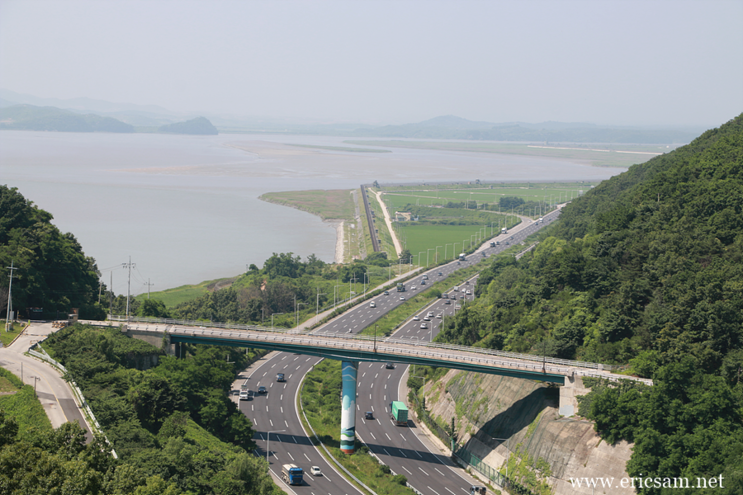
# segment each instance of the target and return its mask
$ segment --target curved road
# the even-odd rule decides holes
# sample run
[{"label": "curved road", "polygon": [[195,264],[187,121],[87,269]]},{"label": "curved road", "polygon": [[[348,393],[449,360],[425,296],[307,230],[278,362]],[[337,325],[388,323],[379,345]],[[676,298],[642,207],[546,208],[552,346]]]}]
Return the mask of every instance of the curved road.
[{"label": "curved road", "polygon": [[[293,463],[305,469],[304,483],[300,486],[284,487],[294,493],[339,495],[361,493],[333,468],[310,442],[301,425],[295,404],[301,380],[320,359],[281,351],[254,369],[245,383],[253,393],[262,385],[268,390],[266,395],[253,395],[252,400],[240,402],[240,408],[253,422],[260,455],[266,454],[268,432],[284,430],[271,434],[269,458],[271,470],[280,478],[282,464]],[[445,456],[431,453],[418,437],[419,431],[411,421],[409,427],[395,427],[389,417],[389,402],[398,399],[398,389],[406,367],[401,365],[389,370],[381,363],[360,363],[357,391],[357,434],[373,452],[395,472],[406,476],[410,485],[424,495],[437,495],[469,493],[470,482],[451,469],[451,461]],[[543,224],[522,224],[507,234],[498,236],[499,246],[489,248],[489,241],[462,262],[454,261],[418,275],[405,286],[411,290],[401,293],[392,291],[387,295],[380,295],[348,311],[312,332],[319,334],[357,334],[403,302],[415,285],[419,291],[429,288],[431,284],[421,285],[424,275],[432,282],[451,277],[458,269],[473,265],[520,242],[543,226],[552,222],[559,214],[559,210],[544,217]],[[450,316],[462,301],[458,299],[447,306],[445,299],[437,299],[420,317],[421,321],[430,310],[435,314],[424,330],[420,322],[410,319],[395,332],[395,338],[429,340],[437,334],[441,321],[435,315]],[[474,276],[468,284],[459,282],[460,291],[450,293],[463,297],[462,290],[474,291]],[[312,477],[308,469],[315,465],[321,468],[324,476]],[[375,419],[371,421],[363,420],[363,411],[373,411]],[[286,383],[276,382],[276,373],[285,373]]]}]

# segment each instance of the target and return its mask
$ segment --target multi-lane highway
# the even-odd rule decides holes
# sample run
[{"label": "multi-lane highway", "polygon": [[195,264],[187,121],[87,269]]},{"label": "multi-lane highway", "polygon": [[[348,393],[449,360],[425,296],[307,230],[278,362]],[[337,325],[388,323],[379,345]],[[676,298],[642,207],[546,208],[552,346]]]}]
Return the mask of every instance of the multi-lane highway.
[{"label": "multi-lane highway", "polygon": [[[261,386],[266,387],[267,394],[253,394],[253,400],[240,402],[240,409],[253,421],[259,451],[263,456],[268,450],[271,470],[280,478],[282,464],[293,463],[305,469],[305,480],[302,486],[283,487],[298,494],[349,494],[360,492],[330,466],[311,443],[301,425],[295,405],[300,382],[305,374],[318,362],[318,358],[281,352],[254,369],[246,382],[253,393]],[[389,402],[398,399],[398,388],[406,367],[401,365],[391,369],[380,363],[362,363],[359,367],[357,395],[357,431],[359,436],[377,456],[397,473],[405,475],[416,490],[424,495],[436,495],[469,493],[469,482],[450,468],[451,463],[448,458],[430,452],[418,437],[420,431],[411,421],[409,427],[394,426],[389,417]],[[449,292],[458,299],[439,299],[419,314],[419,320],[410,319],[395,332],[394,338],[428,341],[437,334],[442,320],[451,316],[463,300],[458,296],[473,298],[466,291],[474,292],[474,277],[469,284],[454,277],[459,269],[471,266],[520,242],[559,216],[557,211],[545,216],[542,224],[521,225],[510,233],[498,236],[499,246],[490,247],[488,242],[463,261],[453,261],[420,274],[405,284],[407,290],[380,295],[346,312],[312,332],[318,334],[357,334],[416,293],[429,288],[434,282],[452,277],[452,287],[458,285],[460,290]],[[309,473],[310,466],[321,467],[324,476],[313,477]],[[276,373],[285,373],[286,383],[276,382]],[[365,410],[374,412],[374,420],[363,419]],[[425,328],[420,328],[430,310],[433,314]],[[267,436],[271,432],[269,451]],[[424,275],[427,279],[423,286]]]}]

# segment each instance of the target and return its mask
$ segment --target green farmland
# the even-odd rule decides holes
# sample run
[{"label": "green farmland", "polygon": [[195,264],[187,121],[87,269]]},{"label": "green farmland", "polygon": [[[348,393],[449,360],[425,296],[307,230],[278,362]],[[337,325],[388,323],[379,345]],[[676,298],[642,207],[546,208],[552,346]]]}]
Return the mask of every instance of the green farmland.
[{"label": "green farmland", "polygon": [[[427,256],[429,264],[434,264],[436,259],[436,247],[440,246],[438,250],[438,261],[445,260],[444,255],[446,250],[446,259],[452,259],[463,250],[463,243],[465,248],[470,248],[470,239],[474,241],[474,245],[480,244],[471,237],[476,234],[481,226],[469,225],[441,225],[419,224],[412,222],[396,222],[394,226],[403,248],[407,248],[414,257],[414,263],[418,265],[418,256],[420,255],[422,266],[426,266]],[[484,240],[491,237],[491,228],[489,225],[485,230]]]},{"label": "green farmland", "polygon": [[[579,195],[588,191],[594,184],[590,183],[547,183],[545,184],[529,184],[495,185],[478,185],[470,187],[463,185],[457,185],[457,189],[452,189],[448,186],[426,186],[399,188],[384,188],[384,200],[387,206],[393,211],[403,208],[409,204],[422,206],[445,205],[449,202],[458,202],[497,205],[501,197],[512,196],[521,198],[527,202],[531,201],[552,204],[558,203],[573,199]],[[523,213],[535,216],[533,211]]]}]

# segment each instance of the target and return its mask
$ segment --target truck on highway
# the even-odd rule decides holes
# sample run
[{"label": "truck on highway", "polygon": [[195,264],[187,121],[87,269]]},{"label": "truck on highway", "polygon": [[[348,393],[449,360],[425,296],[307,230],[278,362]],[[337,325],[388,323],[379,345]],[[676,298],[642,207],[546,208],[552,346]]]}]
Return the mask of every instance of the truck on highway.
[{"label": "truck on highway", "polygon": [[501,234],[506,234],[508,233],[507,228],[503,227],[501,230]]},{"label": "truck on highway", "polygon": [[495,241],[491,241],[490,243],[490,247],[495,247],[496,245]]},{"label": "truck on highway", "polygon": [[397,283],[397,291],[400,292],[404,292],[405,290],[405,288],[404,283]]},{"label": "truck on highway", "polygon": [[303,480],[303,469],[299,467],[294,464],[284,464],[282,467],[282,477],[285,482],[291,485],[301,485]]},{"label": "truck on highway", "polygon": [[466,260],[466,256],[465,253],[460,253],[459,255],[459,259],[460,261],[464,261]]},{"label": "truck on highway", "polygon": [[408,422],[408,410],[406,406],[403,402],[398,401],[394,401],[390,404],[391,418],[394,423],[399,426],[407,426]]}]

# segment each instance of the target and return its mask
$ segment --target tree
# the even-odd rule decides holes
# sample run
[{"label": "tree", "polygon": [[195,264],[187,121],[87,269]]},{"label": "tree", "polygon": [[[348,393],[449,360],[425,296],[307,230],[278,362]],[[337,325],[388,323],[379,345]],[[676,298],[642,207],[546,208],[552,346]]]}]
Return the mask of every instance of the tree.
[{"label": "tree", "polygon": [[137,316],[163,318],[170,318],[170,314],[163,301],[156,299],[146,299],[141,302],[136,312]]}]

